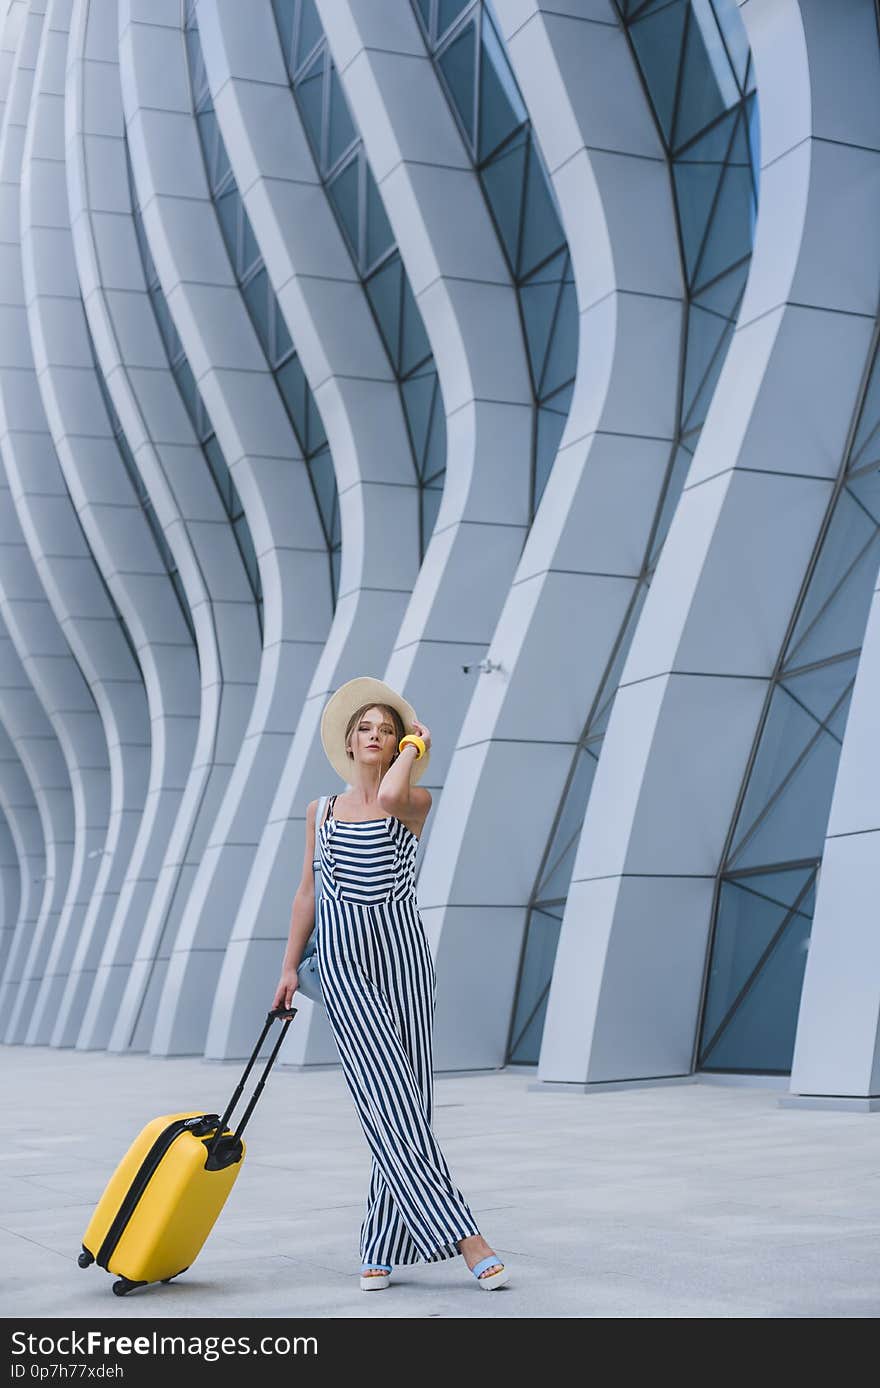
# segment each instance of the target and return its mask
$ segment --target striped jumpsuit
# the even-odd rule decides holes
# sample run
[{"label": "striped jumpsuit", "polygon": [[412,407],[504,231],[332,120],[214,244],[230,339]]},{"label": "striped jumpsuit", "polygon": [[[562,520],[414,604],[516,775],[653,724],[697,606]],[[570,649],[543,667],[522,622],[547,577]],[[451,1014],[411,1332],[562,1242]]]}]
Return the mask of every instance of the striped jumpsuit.
[{"label": "striped jumpsuit", "polygon": [[419,912],[414,883],[415,861],[419,840],[397,817],[346,823],[334,819],[335,794],[318,833],[323,881],[315,945],[323,994],[342,1069],[373,1157],[366,1211],[360,1234],[361,1262],[394,1265],[441,1261],[460,1254],[455,1241],[480,1232],[474,1216],[455,1183],[431,1128],[433,1096],[432,1035],[437,978],[427,937]]}]

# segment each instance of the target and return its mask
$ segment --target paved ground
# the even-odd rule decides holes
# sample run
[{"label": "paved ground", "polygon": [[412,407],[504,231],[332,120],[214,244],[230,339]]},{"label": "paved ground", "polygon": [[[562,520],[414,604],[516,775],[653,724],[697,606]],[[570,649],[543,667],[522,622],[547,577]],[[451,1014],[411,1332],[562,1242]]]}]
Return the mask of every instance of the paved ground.
[{"label": "paved ground", "polygon": [[532,1068],[436,1078],[435,1132],[487,1238],[512,1269],[511,1284],[491,1294],[480,1291],[461,1258],[396,1270],[389,1289],[364,1295],[358,1285],[358,1236],[369,1170],[369,1153],[339,1068],[310,1071],[276,1068],[251,1122],[243,1170],[198,1261],[178,1282],[115,1298],[106,1271],[76,1267],[81,1238],[105,1182],[132,1139],[150,1116],[192,1108],[222,1109],[241,1071],[237,1065],[25,1047],[0,1047],[4,1098],[0,1155],[0,1314],[7,1318],[272,1317],[690,1318],[877,1317],[880,1307],[880,1115],[785,1109],[778,1088],[700,1082],[588,1094],[539,1088]]}]

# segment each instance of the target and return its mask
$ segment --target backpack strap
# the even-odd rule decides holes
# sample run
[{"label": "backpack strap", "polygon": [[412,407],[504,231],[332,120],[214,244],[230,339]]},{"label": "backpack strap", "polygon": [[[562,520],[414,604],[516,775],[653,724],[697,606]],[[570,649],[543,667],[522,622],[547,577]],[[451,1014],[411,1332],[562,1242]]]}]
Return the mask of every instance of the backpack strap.
[{"label": "backpack strap", "polygon": [[315,822],[316,856],[317,856],[317,847],[318,837],[324,821],[324,812],[331,797],[326,795],[319,798],[316,811]]}]

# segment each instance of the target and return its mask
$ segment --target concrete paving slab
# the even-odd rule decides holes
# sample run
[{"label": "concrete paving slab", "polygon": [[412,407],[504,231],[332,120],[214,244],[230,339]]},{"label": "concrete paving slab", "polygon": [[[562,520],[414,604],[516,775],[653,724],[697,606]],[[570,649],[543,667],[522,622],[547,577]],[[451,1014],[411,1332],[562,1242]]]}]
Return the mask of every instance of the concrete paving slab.
[{"label": "concrete paving slab", "polygon": [[222,1111],[241,1073],[241,1065],[34,1047],[0,1047],[4,1094],[0,1148],[0,1312],[5,1318],[113,1319],[416,1318],[875,1318],[880,1312],[880,1192],[877,1115],[780,1107],[778,1084],[693,1083],[570,1093],[540,1088],[534,1067],[436,1077],[434,1131],[488,1241],[511,1268],[511,1284],[491,1295],[482,1294],[461,1258],[396,1268],[389,1289],[367,1296],[359,1291],[357,1246],[372,1159],[339,1068],[276,1067],[247,1131],[248,1154],[238,1180],[197,1262],[178,1281],[115,1298],[107,1272],[76,1267],[82,1233],[113,1169],[145,1122],[160,1114],[192,1109]]}]

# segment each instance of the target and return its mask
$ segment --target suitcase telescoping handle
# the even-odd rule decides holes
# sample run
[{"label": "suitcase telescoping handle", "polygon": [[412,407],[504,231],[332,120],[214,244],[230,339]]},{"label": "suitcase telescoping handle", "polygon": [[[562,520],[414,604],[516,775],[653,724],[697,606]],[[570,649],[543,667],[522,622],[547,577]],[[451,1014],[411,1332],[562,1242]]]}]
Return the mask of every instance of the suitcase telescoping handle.
[{"label": "suitcase telescoping handle", "polygon": [[214,1137],[208,1149],[209,1159],[214,1153],[226,1129],[231,1116],[243,1092],[245,1085],[273,1022],[277,1019],[283,1020],[281,1031],[263,1070],[262,1075],[234,1133],[235,1141],[239,1140],[262,1092],[266,1081],[282,1045],[291,1021],[298,1010],[294,1007],[286,1008],[280,1007],[269,1012],[261,1033],[234,1093],[221,1119]]}]

